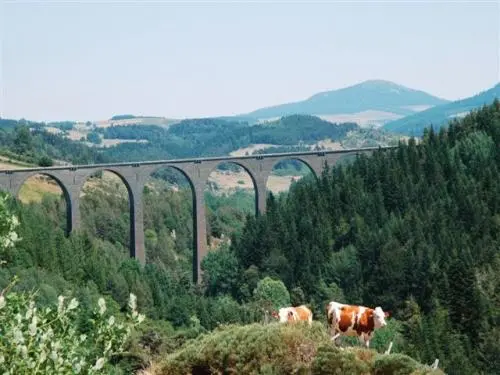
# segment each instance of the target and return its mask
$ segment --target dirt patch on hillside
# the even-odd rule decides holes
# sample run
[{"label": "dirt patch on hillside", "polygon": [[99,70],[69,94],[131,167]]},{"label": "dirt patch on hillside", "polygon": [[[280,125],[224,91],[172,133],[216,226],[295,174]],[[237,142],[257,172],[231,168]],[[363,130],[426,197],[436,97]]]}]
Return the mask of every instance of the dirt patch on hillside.
[{"label": "dirt patch on hillside", "polygon": [[279,145],[269,144],[255,144],[247,147],[238,149],[238,150],[233,151],[228,155],[233,156],[239,156],[252,155],[253,152],[272,147],[276,147]]},{"label": "dirt patch on hillside", "polygon": [[323,148],[326,150],[340,150],[344,149],[341,142],[333,141],[330,139],[326,139],[316,143],[315,145]]},{"label": "dirt patch on hillside", "polygon": [[19,199],[22,203],[27,204],[33,202],[38,203],[42,201],[44,195],[49,194],[56,196],[62,196],[62,190],[58,183],[50,177],[42,175],[36,175],[29,178],[21,187],[19,194]]},{"label": "dirt patch on hillside", "polygon": [[[225,172],[217,170],[211,173],[208,180],[210,185],[215,184],[218,190],[225,192],[231,191],[237,189],[253,190],[254,186],[251,178],[249,174],[245,172]],[[292,182],[293,181],[297,181],[303,176],[294,175],[282,176],[270,175],[267,184],[267,189],[275,194],[288,190]]]}]

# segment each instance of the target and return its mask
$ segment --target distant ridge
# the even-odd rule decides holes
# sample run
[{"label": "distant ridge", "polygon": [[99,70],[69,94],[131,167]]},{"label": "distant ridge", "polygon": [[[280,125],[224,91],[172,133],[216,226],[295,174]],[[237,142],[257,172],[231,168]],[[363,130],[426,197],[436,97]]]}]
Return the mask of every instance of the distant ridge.
[{"label": "distant ridge", "polygon": [[500,98],[500,82],[493,87],[468,98],[463,99],[434,107],[407,117],[390,122],[384,125],[384,129],[388,131],[409,135],[420,136],[423,132],[424,128],[428,127],[432,124],[435,130],[439,128],[455,117],[462,117],[472,110],[479,108],[486,104],[491,104],[495,98]]},{"label": "distant ridge", "polygon": [[335,90],[321,92],[301,101],[273,106],[258,109],[245,115],[251,117],[261,119],[280,117],[293,114],[330,115],[350,114],[368,111],[374,111],[389,112],[400,117],[409,115],[429,107],[448,103],[449,101],[429,94],[423,91],[413,89],[385,80],[369,80],[354,85]]}]

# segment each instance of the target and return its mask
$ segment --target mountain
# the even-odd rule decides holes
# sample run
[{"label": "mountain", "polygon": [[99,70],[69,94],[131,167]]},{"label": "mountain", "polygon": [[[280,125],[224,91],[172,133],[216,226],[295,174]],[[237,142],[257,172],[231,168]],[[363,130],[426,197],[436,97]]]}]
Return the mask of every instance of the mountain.
[{"label": "mountain", "polygon": [[404,118],[392,121],[384,125],[384,129],[388,131],[417,136],[421,135],[424,129],[432,124],[434,128],[438,128],[444,125],[454,117],[462,117],[472,110],[480,107],[486,104],[491,104],[495,98],[500,98],[500,82],[493,87],[474,96],[460,100],[451,102],[431,108]]},{"label": "mountain", "polygon": [[379,80],[369,80],[355,85],[335,90],[318,93],[303,101],[283,104],[259,109],[247,114],[248,116],[260,119],[268,119],[293,114],[306,114],[315,115],[334,122],[356,121],[356,116],[367,116],[376,122],[382,123],[409,115],[432,106],[440,105],[448,102],[447,100],[433,96],[425,92],[408,88],[389,81]]}]

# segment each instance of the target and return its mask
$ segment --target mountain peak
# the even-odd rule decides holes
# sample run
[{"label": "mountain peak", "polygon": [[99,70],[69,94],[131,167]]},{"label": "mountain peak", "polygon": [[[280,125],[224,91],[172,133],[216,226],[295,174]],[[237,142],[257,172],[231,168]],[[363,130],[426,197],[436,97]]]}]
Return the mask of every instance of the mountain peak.
[{"label": "mountain peak", "polygon": [[340,115],[360,113],[368,111],[376,111],[390,113],[400,117],[415,113],[415,107],[428,107],[446,103],[449,101],[434,96],[422,91],[408,88],[390,81],[379,79],[372,79],[342,88],[318,93],[302,101],[264,108],[251,112],[249,116],[262,119],[283,116],[293,114],[328,115]]},{"label": "mountain peak", "polygon": [[357,84],[353,85],[354,86],[365,86],[378,87],[382,86],[401,87],[405,87],[391,81],[380,79],[373,79],[371,80],[366,80]]},{"label": "mountain peak", "polygon": [[322,97],[326,97],[333,93],[348,93],[355,92],[356,95],[363,94],[361,95],[376,92],[383,93],[387,93],[391,92],[397,94],[401,92],[418,92],[418,90],[414,90],[399,84],[395,83],[391,81],[379,79],[374,79],[372,80],[368,80],[338,89],[330,90],[318,93],[310,97],[308,100],[316,100]]},{"label": "mountain peak", "polygon": [[[393,90],[397,90],[407,92],[420,92],[425,93],[420,90],[413,89],[408,87],[391,81],[380,79],[374,79],[372,80],[367,80],[351,86],[344,88],[347,89],[352,89],[354,88],[370,90],[378,90],[382,91]],[[430,94],[424,93],[428,95]]]}]

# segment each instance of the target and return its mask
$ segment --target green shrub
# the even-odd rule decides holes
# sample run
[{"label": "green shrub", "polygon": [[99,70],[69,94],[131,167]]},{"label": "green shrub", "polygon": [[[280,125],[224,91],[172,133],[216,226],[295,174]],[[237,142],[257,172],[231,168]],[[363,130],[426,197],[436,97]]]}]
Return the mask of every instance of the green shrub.
[{"label": "green shrub", "polygon": [[409,375],[421,367],[419,363],[407,355],[401,354],[395,353],[397,354],[385,355],[379,355],[375,358],[373,366],[374,370],[374,375]]},{"label": "green shrub", "polygon": [[311,369],[313,375],[330,375],[337,374],[347,375],[370,374],[369,365],[356,356],[355,350],[342,350],[330,344],[326,344],[318,348],[317,354],[312,364]]},{"label": "green shrub", "polygon": [[209,334],[203,335],[189,342],[181,349],[167,358],[163,365],[161,374],[180,374],[191,373],[193,366],[210,368],[213,373],[240,374],[260,373],[271,374],[290,374],[307,369],[315,355],[318,343],[328,343],[329,338],[322,325],[315,322],[312,327],[300,324],[296,325],[286,325],[275,323],[266,325],[254,324],[243,326],[234,325],[222,327]]},{"label": "green shrub", "polygon": [[274,309],[276,310],[282,307],[290,306],[290,295],[284,283],[280,280],[275,280],[267,276],[259,281],[256,287],[253,292],[254,299],[262,308],[267,309]]},{"label": "green shrub", "polygon": [[53,161],[49,156],[45,155],[44,155],[40,157],[37,162],[39,166],[44,167],[49,167],[53,166]]}]

